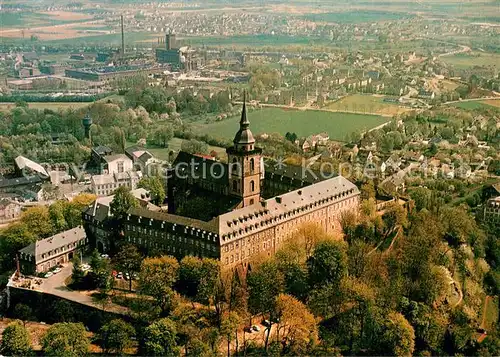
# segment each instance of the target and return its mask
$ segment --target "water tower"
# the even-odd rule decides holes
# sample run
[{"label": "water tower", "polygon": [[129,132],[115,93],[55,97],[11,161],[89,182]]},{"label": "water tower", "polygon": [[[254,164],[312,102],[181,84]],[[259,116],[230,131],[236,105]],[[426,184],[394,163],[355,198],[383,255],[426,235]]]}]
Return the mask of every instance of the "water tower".
[{"label": "water tower", "polygon": [[88,112],[82,120],[82,125],[84,126],[85,132],[85,137],[88,139],[90,139],[90,129],[92,125],[92,118],[91,118],[89,113]]}]

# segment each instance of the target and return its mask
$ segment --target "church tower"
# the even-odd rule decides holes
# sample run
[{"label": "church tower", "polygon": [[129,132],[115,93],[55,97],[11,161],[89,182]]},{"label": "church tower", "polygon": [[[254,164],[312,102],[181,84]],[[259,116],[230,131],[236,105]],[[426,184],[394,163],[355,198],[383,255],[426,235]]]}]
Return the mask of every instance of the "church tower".
[{"label": "church tower", "polygon": [[251,205],[260,201],[261,159],[262,149],[255,147],[255,140],[249,127],[250,123],[247,118],[246,107],[246,99],[244,96],[244,100],[239,129],[233,141],[234,145],[226,150],[228,156],[229,172],[229,193],[240,198],[242,207]]}]

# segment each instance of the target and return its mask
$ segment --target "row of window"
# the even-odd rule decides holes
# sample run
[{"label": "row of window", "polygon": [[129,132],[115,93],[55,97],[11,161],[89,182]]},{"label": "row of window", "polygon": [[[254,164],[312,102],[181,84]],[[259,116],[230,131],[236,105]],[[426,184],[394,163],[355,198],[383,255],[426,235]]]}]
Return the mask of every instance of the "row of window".
[{"label": "row of window", "polygon": [[[88,238],[85,238],[73,243],[55,249],[41,255],[41,258],[44,259],[48,258],[52,256],[61,254],[67,251],[69,251],[73,250],[79,246],[84,245],[88,243]],[[30,260],[31,261],[33,257],[32,256],[28,256],[28,260]]]},{"label": "row of window", "polygon": [[[177,234],[171,234],[160,230],[127,224],[125,226],[126,230],[134,232],[142,233],[146,235],[163,238],[170,239],[174,238],[178,236]],[[202,231],[199,229],[191,229],[187,227],[183,227],[184,234],[189,235],[200,238],[209,240],[212,239],[215,243],[217,235],[215,234],[211,234],[210,232]],[[172,227],[172,231],[176,231],[175,227],[175,223]],[[161,229],[164,229],[164,222],[161,223]],[[149,223],[152,224],[152,220],[150,220]]]},{"label": "row of window", "polygon": [[[131,243],[138,244],[142,245],[146,247],[160,249],[164,249],[168,252],[183,254],[189,255],[191,250],[187,247],[181,248],[171,245],[161,244],[156,241],[151,241],[151,240],[133,236],[128,236],[127,241]],[[210,251],[215,253],[217,251],[215,245],[197,241],[198,240],[189,240],[189,243],[193,246],[193,242],[196,248],[203,250]],[[188,242],[185,238],[183,243],[188,243]],[[177,240],[182,243],[181,237]]]}]

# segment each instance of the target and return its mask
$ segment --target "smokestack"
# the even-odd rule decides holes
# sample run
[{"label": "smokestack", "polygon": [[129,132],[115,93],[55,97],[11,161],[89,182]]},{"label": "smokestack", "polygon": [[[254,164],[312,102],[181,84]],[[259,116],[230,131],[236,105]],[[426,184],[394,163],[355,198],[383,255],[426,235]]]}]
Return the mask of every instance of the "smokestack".
[{"label": "smokestack", "polygon": [[124,19],[122,14],[121,17],[121,40],[122,44],[121,51],[122,56],[123,56],[125,52],[125,48],[124,31]]}]

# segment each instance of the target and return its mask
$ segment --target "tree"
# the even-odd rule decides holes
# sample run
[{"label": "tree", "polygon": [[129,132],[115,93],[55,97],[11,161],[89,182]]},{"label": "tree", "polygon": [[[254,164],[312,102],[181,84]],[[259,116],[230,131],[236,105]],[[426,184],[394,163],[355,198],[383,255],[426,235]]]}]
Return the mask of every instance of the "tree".
[{"label": "tree", "polygon": [[184,294],[191,297],[195,297],[198,292],[198,287],[200,283],[201,277],[202,262],[199,258],[191,256],[185,256],[180,262],[179,271],[178,290]]},{"label": "tree", "polygon": [[124,220],[126,216],[129,209],[138,206],[138,203],[136,199],[131,193],[129,188],[125,186],[120,186],[114,193],[114,197],[110,204],[110,210],[112,214],[116,220],[120,221]]},{"label": "tree", "polygon": [[175,258],[168,256],[164,256],[156,258],[147,258],[142,263],[139,278],[139,291],[144,294],[152,296],[155,300],[157,305],[161,310],[163,314],[170,310],[174,297],[174,293],[172,287],[178,277],[179,264]]},{"label": "tree", "polygon": [[319,286],[325,284],[339,285],[342,278],[347,272],[347,257],[345,245],[341,242],[337,241],[324,241],[317,244],[312,255],[307,261],[310,281],[312,286]]},{"label": "tree", "polygon": [[230,312],[222,319],[221,328],[221,335],[226,336],[227,342],[227,353],[228,357],[232,356],[231,355],[231,342],[233,338],[237,338],[237,330],[241,322],[240,318],[236,312]]},{"label": "tree", "polygon": [[101,257],[98,251],[94,250],[91,256],[90,264],[91,270],[91,274],[95,283],[97,287],[106,291],[110,288],[111,280],[112,279],[111,274],[111,268],[108,259]]},{"label": "tree", "polygon": [[72,278],[74,282],[78,281],[84,277],[85,273],[82,269],[81,266],[81,262],[80,258],[78,254],[75,254],[73,257],[72,262],[73,266],[72,271]]},{"label": "tree", "polygon": [[[247,279],[248,293],[248,308],[252,314],[257,314],[259,313],[268,315],[271,322],[275,320],[276,304],[276,300],[280,293],[284,292],[284,278],[274,261],[266,261],[249,274]],[[269,329],[266,335],[265,348],[266,350],[269,342],[270,329]]]},{"label": "tree", "polygon": [[9,225],[7,228],[0,232],[0,249],[3,269],[11,269],[14,265],[15,259],[15,255],[19,249],[21,249],[30,244],[36,241],[37,238],[25,223],[16,222]]},{"label": "tree", "polygon": [[169,125],[162,125],[155,130],[152,135],[153,143],[156,145],[164,148],[168,146],[168,142],[173,138],[174,134],[174,133],[171,126]]},{"label": "tree", "polygon": [[121,248],[114,258],[116,266],[119,270],[123,272],[128,273],[129,279],[129,291],[133,290],[132,289],[132,278],[133,274],[139,272],[141,268],[141,264],[142,256],[134,245],[128,244]]},{"label": "tree", "polygon": [[56,232],[60,232],[68,229],[68,226],[65,217],[66,202],[62,201],[57,201],[49,206],[49,212],[50,220]]},{"label": "tree", "polygon": [[102,344],[103,350],[105,354],[109,354],[113,353],[118,354],[122,354],[124,350],[132,345],[132,339],[135,335],[135,330],[132,325],[126,322],[121,319],[114,319],[109,322],[102,327],[99,332],[99,336]]},{"label": "tree", "polygon": [[380,339],[380,352],[383,352],[398,356],[412,356],[415,346],[415,334],[412,325],[406,320],[404,316],[399,313],[391,312],[388,317],[383,327],[384,330]]},{"label": "tree", "polygon": [[308,353],[308,349],[314,346],[318,340],[318,328],[314,317],[304,304],[292,296],[284,294],[280,294],[277,298],[276,305],[276,314],[279,319],[277,324],[276,333],[276,339],[283,347],[282,354],[305,355]]},{"label": "tree", "polygon": [[30,306],[21,303],[17,303],[14,309],[13,313],[15,317],[19,319],[23,322],[23,326],[25,326],[26,322],[27,321],[33,319],[33,312]]},{"label": "tree", "polygon": [[3,355],[12,356],[24,356],[31,355],[32,353],[31,339],[27,330],[20,321],[14,321],[8,325],[5,329],[2,334],[1,351]]},{"label": "tree", "polygon": [[167,318],[163,318],[154,322],[145,329],[144,335],[145,337],[142,345],[141,352],[143,355],[152,356],[175,356],[179,355],[180,350],[176,343],[177,331],[175,324],[173,321]]},{"label": "tree", "polygon": [[137,187],[148,190],[154,203],[158,205],[163,204],[166,196],[164,183],[162,181],[161,177],[157,176],[150,177],[145,177],[140,180]]},{"label": "tree", "polygon": [[39,239],[48,237],[53,234],[54,230],[52,225],[48,208],[44,206],[29,207],[21,216],[21,222],[27,226],[29,231],[33,234]]},{"label": "tree", "polygon": [[181,146],[181,150],[188,153],[193,154],[207,154],[208,152],[208,145],[204,142],[193,139],[189,140],[186,140],[182,142]]},{"label": "tree", "polygon": [[74,356],[76,357],[88,354],[90,343],[84,324],[78,323],[56,323],[49,328],[42,339],[43,353],[48,356]]}]

